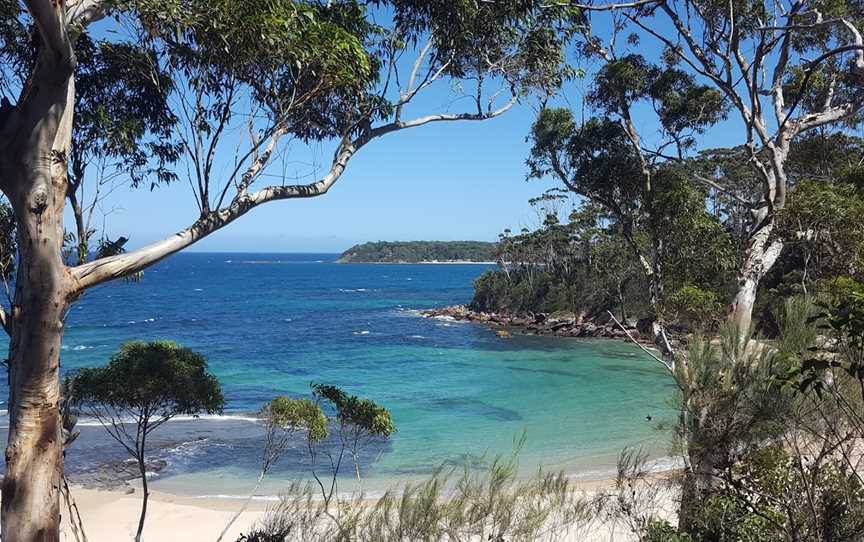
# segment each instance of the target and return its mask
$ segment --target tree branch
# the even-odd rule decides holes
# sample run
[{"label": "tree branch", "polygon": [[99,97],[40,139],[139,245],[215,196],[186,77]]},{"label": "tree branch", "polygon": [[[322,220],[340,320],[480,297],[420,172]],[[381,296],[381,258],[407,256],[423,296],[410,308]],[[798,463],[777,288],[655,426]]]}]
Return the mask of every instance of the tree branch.
[{"label": "tree branch", "polygon": [[674,364],[663,359],[656,355],[633,337],[632,335],[614,315],[611,311],[606,311],[612,319],[626,335],[631,341],[656,361],[665,367],[670,373],[675,374]]},{"label": "tree branch", "polygon": [[6,333],[11,337],[12,335],[12,322],[9,318],[7,313],[4,307],[0,304],[0,324]]},{"label": "tree branch", "polygon": [[694,178],[699,181],[725,194],[737,202],[747,206],[752,206],[752,202],[734,193],[730,190],[717,183],[711,179],[698,174],[694,174]]},{"label": "tree branch", "polygon": [[103,18],[106,13],[105,0],[70,0],[67,4],[67,19],[69,23],[81,27],[85,27]]},{"label": "tree branch", "polygon": [[349,161],[358,150],[374,139],[393,132],[436,122],[449,122],[463,120],[486,120],[499,116],[514,106],[519,97],[514,94],[506,104],[491,113],[436,114],[401,122],[394,122],[370,129],[353,140],[343,140],[334,155],[329,172],[321,179],[311,184],[270,186],[246,195],[239,194],[229,207],[213,211],[201,217],[189,227],[171,236],[131,252],[103,258],[71,268],[75,291],[79,293],[92,286],[136,273],[185,248],[234,221],[256,207],[272,201],[316,197],[326,194],[343,173]]},{"label": "tree branch", "polygon": [[[65,15],[62,2],[57,2],[50,0],[25,0],[25,4],[36,25],[44,43],[59,65],[71,62],[74,57],[65,22]],[[69,68],[73,68],[70,63]]]}]

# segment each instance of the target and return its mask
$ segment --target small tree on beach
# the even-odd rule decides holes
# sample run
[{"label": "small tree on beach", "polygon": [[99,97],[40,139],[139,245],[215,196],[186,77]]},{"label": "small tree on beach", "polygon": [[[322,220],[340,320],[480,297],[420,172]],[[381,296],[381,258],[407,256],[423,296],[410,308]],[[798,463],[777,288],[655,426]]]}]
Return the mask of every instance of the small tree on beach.
[{"label": "small tree on beach", "polygon": [[241,508],[234,514],[220,534],[217,542],[221,541],[235,521],[245,510],[266,475],[289,448],[293,434],[297,432],[305,432],[309,449],[312,450],[315,444],[327,437],[327,419],[319,404],[307,398],[290,398],[283,396],[277,396],[262,407],[259,416],[266,427],[265,443],[262,454],[260,472],[255,486]]},{"label": "small tree on beach", "polygon": [[397,430],[388,410],[369,399],[350,395],[336,386],[312,383],[313,395],[322,400],[329,402],[335,409],[339,436],[341,443],[341,451],[334,470],[338,471],[338,466],[341,462],[343,453],[347,451],[351,456],[354,464],[355,476],[359,482],[361,478],[359,463],[359,454],[362,449],[375,440],[386,440]]},{"label": "small tree on beach", "polygon": [[131,342],[124,344],[106,366],[81,369],[67,379],[66,388],[82,410],[96,418],[109,434],[137,461],[143,490],[142,506],[135,540],[140,542],[146,516],[149,493],[147,481],[145,456],[148,435],[175,416],[221,413],[224,405],[224,397],[218,380],[209,372],[206,359],[200,354],[169,341]]}]

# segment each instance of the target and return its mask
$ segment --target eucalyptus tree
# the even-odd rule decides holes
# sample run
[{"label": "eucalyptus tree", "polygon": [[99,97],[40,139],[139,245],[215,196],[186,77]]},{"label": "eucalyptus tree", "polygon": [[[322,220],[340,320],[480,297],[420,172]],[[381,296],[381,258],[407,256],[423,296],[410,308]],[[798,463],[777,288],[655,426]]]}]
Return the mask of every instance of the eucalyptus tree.
[{"label": "eucalyptus tree", "polygon": [[[274,201],[322,196],[333,187],[359,149],[383,136],[432,123],[487,120],[503,114],[531,92],[553,89],[566,73],[561,68],[560,9],[529,0],[517,2],[382,0],[368,4],[353,0],[217,0],[0,0],[0,104],[0,188],[14,211],[18,247],[12,302],[0,314],[0,321],[9,335],[10,426],[3,486],[2,529],[5,540],[58,540],[61,465],[59,351],[65,315],[71,304],[92,286],[134,274],[220,229],[255,208]],[[99,187],[116,182],[149,186],[178,179],[188,181],[196,205],[188,227],[134,251],[124,252],[125,238],[110,240],[103,229],[99,251],[90,246],[98,220],[87,222],[93,200],[80,196],[84,185],[91,199]],[[284,177],[268,185],[292,141],[333,144],[335,151],[323,174],[314,171],[297,182]],[[466,109],[416,113],[426,101],[417,99],[432,86],[448,85]],[[68,203],[76,217],[75,234],[65,235],[63,216]]]},{"label": "eucalyptus tree", "polygon": [[[601,69],[595,79],[595,89],[590,96],[620,95],[621,105],[606,107],[608,118],[592,118],[580,124],[570,110],[558,108],[542,110],[532,129],[531,138],[533,145],[528,163],[531,177],[552,176],[568,190],[582,197],[585,203],[598,207],[613,223],[613,230],[623,241],[644,276],[648,290],[654,341],[668,357],[675,355],[665,332],[664,306],[668,300],[667,287],[717,283],[730,261],[732,247],[719,222],[705,211],[703,191],[695,190],[685,178],[686,173],[678,163],[658,159],[659,151],[651,156],[644,150],[629,111],[640,96],[649,100],[648,86],[658,95],[651,99],[662,118],[676,117],[676,122],[669,121],[669,128],[682,156],[689,144],[685,130],[697,131],[703,128],[709,118],[717,119],[724,112],[716,97],[687,79],[681,79],[687,93],[700,97],[693,100],[708,101],[703,112],[684,122],[685,113],[669,113],[671,98],[653,87],[668,77],[680,77],[677,73],[646,66],[643,60],[631,57],[626,60],[612,61]],[[635,84],[640,90],[612,89],[632,83],[637,76],[653,80]]]},{"label": "eucalyptus tree", "polygon": [[[735,194],[732,186],[713,176],[693,176],[711,188],[727,194],[749,208],[751,219],[738,269],[737,286],[729,317],[739,329],[746,330],[751,327],[753,306],[759,284],[778,259],[785,241],[776,231],[777,211],[783,209],[792,180],[789,163],[795,140],[816,130],[842,130],[859,122],[864,100],[861,84],[864,77],[864,42],[860,27],[864,9],[860,3],[841,0],[784,0],[777,2],[754,0],[723,2],[716,0],[640,0],[608,4],[588,2],[581,6],[585,15],[582,25],[589,49],[608,52],[618,42],[613,38],[629,30],[628,44],[650,39],[657,46],[664,61],[686,77],[710,89],[735,114],[738,139],[746,152],[745,159],[758,181],[758,190],[752,199]],[[606,27],[613,30],[602,37],[613,37],[606,46],[600,35],[591,32],[601,17],[607,17]]]}]

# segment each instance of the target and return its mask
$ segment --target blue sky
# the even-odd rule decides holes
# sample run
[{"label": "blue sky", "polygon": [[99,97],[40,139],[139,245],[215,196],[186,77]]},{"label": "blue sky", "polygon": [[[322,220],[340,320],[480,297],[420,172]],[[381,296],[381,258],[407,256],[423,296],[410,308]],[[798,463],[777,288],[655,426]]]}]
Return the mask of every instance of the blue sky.
[{"label": "blue sky", "polygon": [[[380,240],[407,240],[420,239],[459,240],[463,239],[494,240],[505,227],[536,226],[536,217],[526,200],[537,195],[552,183],[539,181],[526,182],[524,162],[530,146],[525,141],[535,114],[532,108],[522,104],[504,116],[487,121],[430,125],[389,135],[370,143],[353,158],[343,176],[328,194],[315,199],[274,202],[257,209],[191,248],[195,250],[226,251],[340,251],[357,242]],[[183,182],[151,192],[122,190],[112,198],[113,209],[106,219],[110,235],[129,235],[131,247],[156,240],[193,222],[197,211],[188,186]],[[312,149],[322,163],[329,158],[329,147]],[[300,156],[307,157],[310,149],[298,149]]]}]

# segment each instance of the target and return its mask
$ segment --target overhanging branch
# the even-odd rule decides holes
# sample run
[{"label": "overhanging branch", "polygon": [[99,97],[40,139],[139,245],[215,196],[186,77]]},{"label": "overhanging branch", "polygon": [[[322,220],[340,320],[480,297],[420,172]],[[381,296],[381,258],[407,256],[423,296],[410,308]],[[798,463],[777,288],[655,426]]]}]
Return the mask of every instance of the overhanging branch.
[{"label": "overhanging branch", "polygon": [[514,94],[509,101],[498,109],[488,113],[435,114],[406,121],[392,122],[369,130],[353,140],[343,140],[334,155],[329,172],[323,178],[311,184],[270,186],[238,197],[227,207],[213,211],[203,216],[187,228],[159,241],[130,252],[100,259],[71,268],[75,294],[98,284],[134,274],[187,247],[229,224],[256,207],[272,201],[317,197],[326,194],[342,175],[348,163],[357,151],[374,139],[393,132],[437,122],[450,122],[464,120],[487,120],[501,115],[513,107],[518,100],[518,96]]}]

